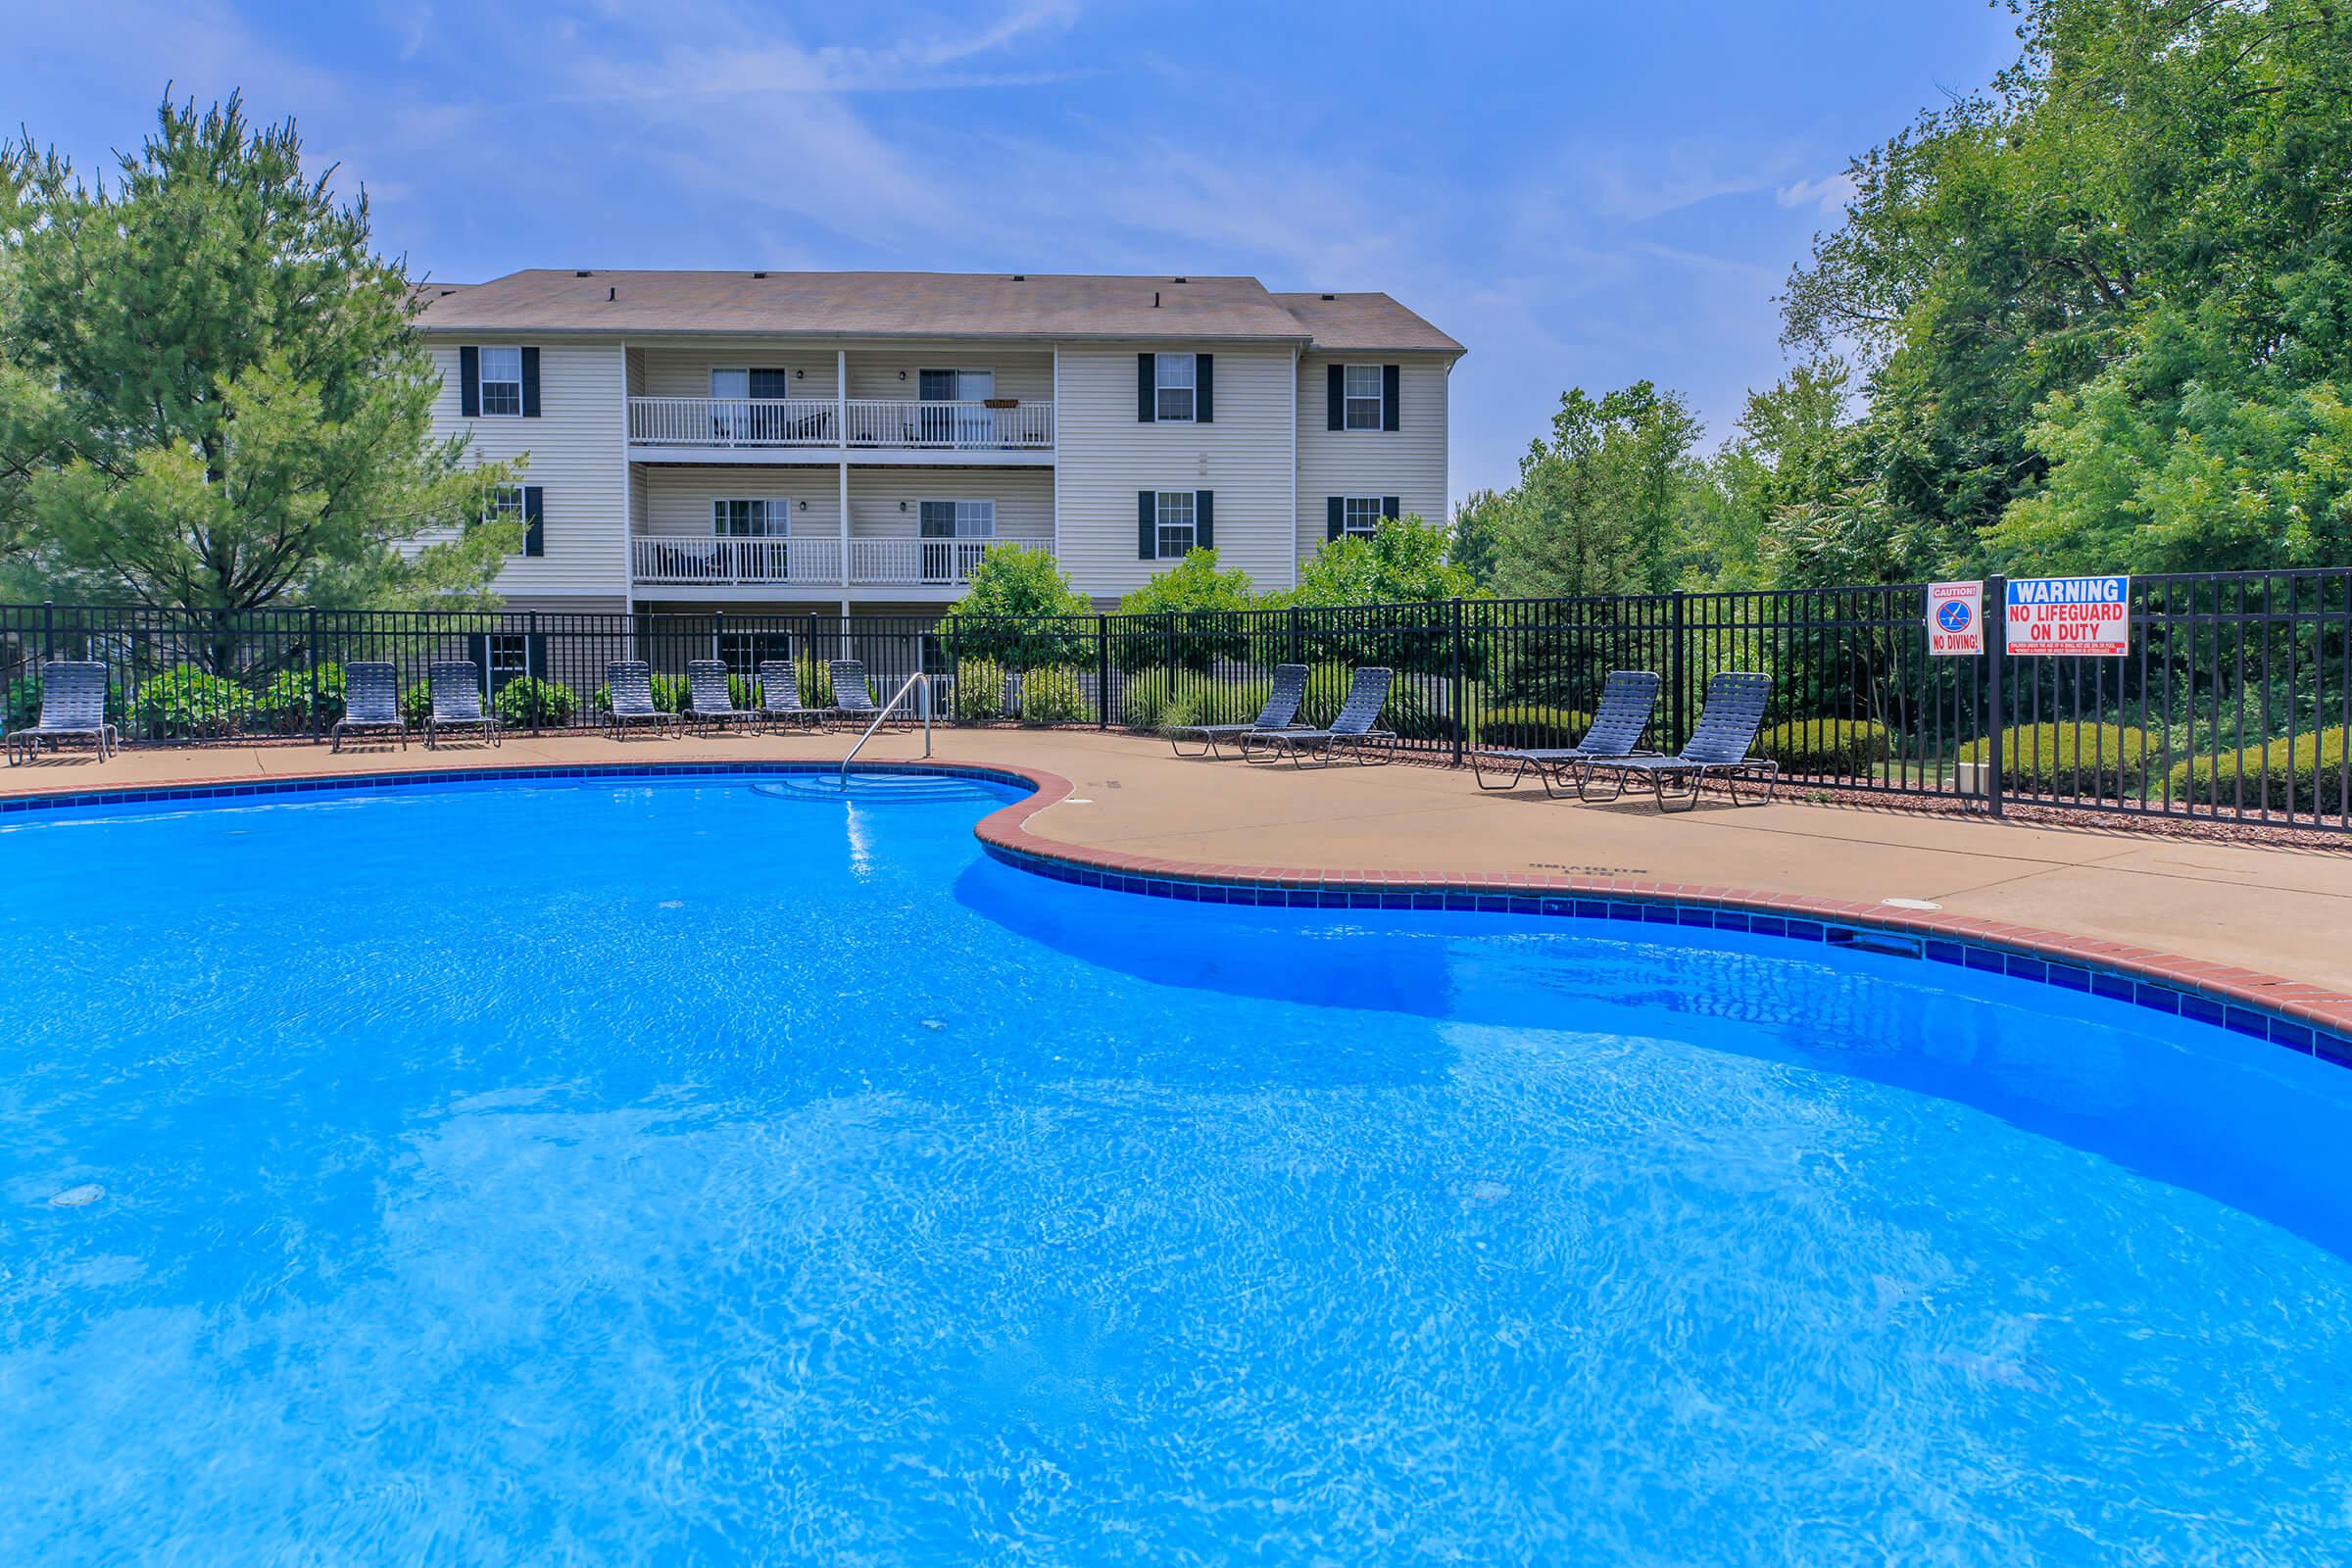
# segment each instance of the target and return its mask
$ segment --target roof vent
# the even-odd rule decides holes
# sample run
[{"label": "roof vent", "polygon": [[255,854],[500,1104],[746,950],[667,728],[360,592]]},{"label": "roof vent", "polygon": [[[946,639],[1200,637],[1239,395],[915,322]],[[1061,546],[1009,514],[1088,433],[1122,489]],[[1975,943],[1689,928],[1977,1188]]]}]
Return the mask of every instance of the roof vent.
[{"label": "roof vent", "polygon": [[1332,302],[1336,301],[1337,295],[1330,293],[1324,293],[1320,295],[1320,299],[1325,302]]},{"label": "roof vent", "polygon": [[1184,276],[1175,276],[1170,280],[1175,283],[1186,283],[1190,280]]},{"label": "roof vent", "polygon": [[584,278],[593,275],[591,270],[575,270],[573,276]]},{"label": "roof vent", "polygon": [[766,279],[770,274],[764,270],[755,270],[750,274],[753,279]]},{"label": "roof vent", "polygon": [[1028,280],[1026,274],[1012,274],[1010,280],[1016,282],[1024,282]]},{"label": "roof vent", "polygon": [[616,301],[616,286],[609,286],[608,298],[610,302]]},{"label": "roof vent", "polygon": [[442,288],[439,292],[439,297],[449,297],[457,291],[452,288]]},{"label": "roof vent", "polygon": [[1159,291],[1154,291],[1152,304],[1152,308],[1157,309],[1161,307],[1161,295]]}]

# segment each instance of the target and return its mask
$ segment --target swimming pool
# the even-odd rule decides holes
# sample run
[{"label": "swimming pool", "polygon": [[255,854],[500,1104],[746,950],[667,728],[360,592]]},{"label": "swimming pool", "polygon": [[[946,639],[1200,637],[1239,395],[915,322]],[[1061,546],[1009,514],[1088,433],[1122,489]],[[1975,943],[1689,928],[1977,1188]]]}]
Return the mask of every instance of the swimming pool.
[{"label": "swimming pool", "polygon": [[2086,1562],[2325,1559],[2352,1528],[2340,1390],[2352,1384],[2352,1200],[2339,1177],[2352,1072],[2263,1043],[2044,985],[1750,935],[1474,914],[1210,907],[1052,883],[980,855],[970,828],[1011,792],[966,779],[876,782],[844,798],[812,778],[503,781],[18,815],[0,822],[0,1562],[1166,1561]]}]

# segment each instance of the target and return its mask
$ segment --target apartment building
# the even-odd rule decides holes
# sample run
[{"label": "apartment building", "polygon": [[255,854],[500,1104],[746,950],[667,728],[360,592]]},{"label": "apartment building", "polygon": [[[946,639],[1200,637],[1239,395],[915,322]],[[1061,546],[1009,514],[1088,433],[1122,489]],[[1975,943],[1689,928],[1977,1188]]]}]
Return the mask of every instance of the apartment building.
[{"label": "apartment building", "polygon": [[1446,514],[1448,384],[1461,345],[1383,293],[1271,293],[1252,277],[664,271],[525,270],[487,283],[428,287],[420,323],[444,379],[435,423],[484,461],[528,456],[526,481],[494,504],[525,519],[525,545],[496,585],[515,609],[674,611],[815,609],[848,614],[938,612],[957,597],[987,546],[1006,540],[1053,551],[1079,590],[1105,607],[1200,544],[1267,588],[1287,586],[1326,539],[1374,528],[1382,514]]}]

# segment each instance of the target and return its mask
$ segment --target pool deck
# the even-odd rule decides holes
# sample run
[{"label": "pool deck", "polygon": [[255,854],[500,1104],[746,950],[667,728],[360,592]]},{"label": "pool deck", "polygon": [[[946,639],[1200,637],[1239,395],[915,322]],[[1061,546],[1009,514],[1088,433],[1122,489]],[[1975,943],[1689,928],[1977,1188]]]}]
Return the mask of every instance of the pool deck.
[{"label": "pool deck", "polygon": [[[1051,857],[1163,875],[1417,882],[1668,893],[1983,935],[2242,994],[2344,1028],[2352,1019],[2352,845],[2330,833],[2286,846],[2177,838],[2085,825],[2028,825],[1886,808],[1781,802],[1741,808],[1710,795],[1694,812],[1661,816],[1644,801],[1605,806],[1547,801],[1535,783],[1506,796],[1477,791],[1468,771],[1417,763],[1307,770],[1174,758],[1165,742],[1131,735],[1010,729],[939,731],[937,759],[1047,774],[1040,798],[991,819],[996,842]],[[0,796],[428,769],[839,760],[850,741],[840,734],[647,740],[513,736],[495,751],[472,742],[431,751],[368,744],[337,755],[309,744],[134,749],[102,765],[75,752],[0,772]],[[919,757],[920,735],[882,735],[866,751],[876,760]],[[1912,913],[1884,901],[1922,900],[1938,909]]]}]

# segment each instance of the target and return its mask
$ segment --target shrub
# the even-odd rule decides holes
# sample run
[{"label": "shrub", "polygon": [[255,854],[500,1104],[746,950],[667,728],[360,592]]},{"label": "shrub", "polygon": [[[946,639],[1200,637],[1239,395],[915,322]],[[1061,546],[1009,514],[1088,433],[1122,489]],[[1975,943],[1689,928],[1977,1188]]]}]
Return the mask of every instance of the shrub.
[{"label": "shrub", "polygon": [[2183,803],[2236,805],[2242,787],[2245,805],[2280,810],[2341,812],[2347,808],[2343,785],[2348,752],[2352,752],[2352,730],[2339,727],[2224,754],[2191,758],[2174,765],[2168,776],[2170,799]]},{"label": "shrub", "polygon": [[1000,663],[984,659],[966,659],[959,663],[953,683],[952,713],[957,721],[983,723],[1002,717],[1005,709],[1005,671]]},{"label": "shrub", "polygon": [[1176,701],[1176,684],[1166,668],[1151,667],[1136,673],[1125,682],[1120,694],[1118,721],[1128,727],[1156,731],[1165,728],[1170,722],[1169,713]]},{"label": "shrub", "polygon": [[1163,727],[1246,722],[1253,720],[1266,705],[1272,689],[1270,680],[1207,681],[1196,680],[1176,684],[1162,721]]},{"label": "shrub", "polygon": [[530,728],[535,720],[541,726],[561,727],[569,724],[577,707],[577,695],[567,686],[526,675],[514,678],[498,689],[493,702],[493,710],[501,724],[509,728]]},{"label": "shrub", "polygon": [[242,725],[252,707],[252,696],[236,682],[182,664],[147,681],[138,693],[139,708],[151,733],[176,738],[189,738],[227,735]]},{"label": "shrub", "polygon": [[796,673],[804,706],[814,709],[829,709],[835,704],[829,666],[822,660],[805,659],[798,662]]},{"label": "shrub", "polygon": [[1592,715],[1581,710],[1534,704],[1510,704],[1477,714],[1472,740],[1479,746],[1534,749],[1564,748],[1577,744],[1590,726]]},{"label": "shrub", "polygon": [[311,726],[314,701],[318,709],[318,722],[322,729],[341,717],[345,710],[345,675],[339,663],[323,662],[317,667],[317,691],[313,691],[312,671],[307,667],[278,672],[253,696],[251,710],[257,725],[280,733],[306,732]]},{"label": "shrub", "polygon": [[421,728],[432,710],[428,684],[419,683],[404,689],[399,700],[399,711],[405,722],[413,728]]},{"label": "shrub", "polygon": [[1020,684],[1020,718],[1028,723],[1074,723],[1091,721],[1094,715],[1091,705],[1087,702],[1078,670],[1065,665],[1051,665],[1024,672]]},{"label": "shrub", "polygon": [[[2148,755],[2144,732],[2103,723],[2046,724],[2011,727],[2002,732],[2002,786],[2006,789],[2044,794],[2135,797],[2141,793]],[[1959,761],[1981,765],[1988,760],[1988,741],[1981,738],[1960,750]]]},{"label": "shrub", "polygon": [[1868,775],[1891,755],[1892,737],[1885,726],[1873,720],[1816,717],[1791,721],[1762,730],[1752,749],[1756,755],[1776,760],[1785,770],[1794,773],[1847,776]]}]

